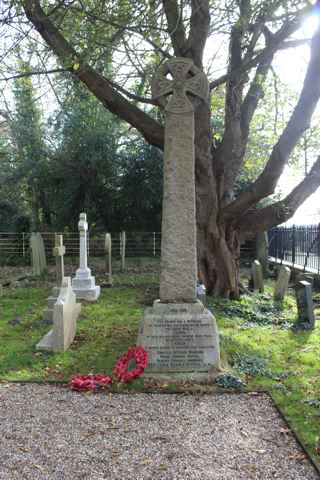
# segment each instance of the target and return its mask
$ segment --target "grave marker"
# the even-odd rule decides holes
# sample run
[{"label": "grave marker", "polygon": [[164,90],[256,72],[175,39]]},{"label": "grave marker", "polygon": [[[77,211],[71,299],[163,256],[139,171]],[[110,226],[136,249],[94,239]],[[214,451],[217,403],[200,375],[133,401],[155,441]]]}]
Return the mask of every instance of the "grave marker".
[{"label": "grave marker", "polygon": [[33,275],[39,276],[46,270],[47,266],[44,243],[41,234],[38,232],[34,233],[33,231],[30,238],[30,244],[32,256],[32,261]]},{"label": "grave marker", "polygon": [[314,329],[315,325],[315,319],[313,302],[312,297],[312,288],[310,283],[306,281],[300,281],[296,284],[295,289],[296,298],[298,313],[298,318],[295,328],[298,329],[309,330]]},{"label": "grave marker", "polygon": [[54,305],[57,300],[62,282],[64,278],[64,263],[65,247],[63,244],[63,235],[55,234],[55,245],[53,249],[53,256],[55,257],[56,267],[56,286],[52,290],[50,295],[47,299],[47,308],[44,314],[44,319],[46,323],[53,323],[53,313]]},{"label": "grave marker", "polygon": [[108,286],[112,286],[113,285],[112,274],[112,241],[111,234],[107,233],[105,236],[105,240],[106,262],[105,264],[106,268],[107,282],[106,282]]},{"label": "grave marker", "polygon": [[282,302],[284,298],[288,288],[291,272],[290,268],[283,265],[279,268],[278,277],[275,285],[274,294],[274,300],[278,302]]},{"label": "grave marker", "polygon": [[56,281],[58,286],[60,286],[61,285],[64,278],[64,256],[66,252],[66,248],[63,244],[63,235],[57,234],[55,234],[55,245],[53,249],[53,256],[55,257],[56,267]]},{"label": "grave marker", "polygon": [[87,260],[87,235],[88,225],[86,215],[86,213],[80,213],[80,219],[78,224],[80,240],[80,266],[78,270],[77,268],[76,274],[72,281],[72,287],[78,299],[83,299],[89,301],[96,301],[100,294],[100,286],[95,286],[95,277],[91,275],[91,271],[88,267]]},{"label": "grave marker", "polygon": [[74,339],[76,331],[76,324],[81,308],[81,304],[76,303],[76,297],[72,289],[70,277],[64,277],[59,293],[59,295],[53,307],[53,327],[42,339],[35,347],[39,350],[66,351]]},{"label": "grave marker", "polygon": [[165,109],[164,187],[162,224],[160,300],[154,302],[153,307],[146,309],[139,333],[138,344],[144,346],[149,354],[149,363],[147,369],[148,373],[177,372],[209,372],[212,367],[218,367],[220,359],[218,334],[215,318],[197,299],[196,292],[197,273],[196,248],[195,193],[194,140],[194,106],[189,99],[188,94],[207,102],[209,93],[207,77],[194,65],[192,60],[184,58],[174,58],[162,65],[154,78],[152,85],[153,96]]}]

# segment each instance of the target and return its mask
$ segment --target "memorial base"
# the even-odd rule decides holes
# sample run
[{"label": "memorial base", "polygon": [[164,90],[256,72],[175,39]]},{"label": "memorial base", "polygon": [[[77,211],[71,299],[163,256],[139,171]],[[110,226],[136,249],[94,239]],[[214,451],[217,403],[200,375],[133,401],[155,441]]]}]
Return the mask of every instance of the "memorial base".
[{"label": "memorial base", "polygon": [[92,302],[97,300],[100,294],[100,286],[95,286],[95,277],[91,275],[91,270],[88,268],[84,269],[78,269],[75,276],[72,281],[72,288],[75,294],[77,299],[82,300],[90,301]]},{"label": "memorial base", "polygon": [[152,306],[146,309],[140,326],[137,344],[142,346],[148,351],[149,357],[148,365],[145,372],[146,376],[155,376],[168,377],[167,373],[175,379],[189,380],[208,379],[208,374],[218,370],[220,365],[219,337],[216,322],[212,313],[199,301],[192,303],[170,303],[166,304],[156,300]]}]

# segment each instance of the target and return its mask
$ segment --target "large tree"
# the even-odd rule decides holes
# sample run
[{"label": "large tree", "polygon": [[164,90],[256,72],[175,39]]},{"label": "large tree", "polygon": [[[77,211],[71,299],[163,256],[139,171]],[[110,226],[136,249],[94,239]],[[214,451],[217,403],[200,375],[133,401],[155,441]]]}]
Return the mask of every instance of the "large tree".
[{"label": "large tree", "polygon": [[[208,39],[216,38],[216,44],[228,37],[228,49],[225,74],[217,78],[210,75],[210,86],[213,97],[217,88],[224,84],[225,93],[223,134],[218,140],[213,136],[210,106],[202,104],[195,112],[195,132],[198,256],[199,268],[208,290],[216,295],[237,296],[240,238],[244,234],[267,229],[288,219],[303,202],[320,185],[320,158],[316,162],[308,175],[286,198],[263,208],[256,208],[260,201],[272,195],[278,180],[295,147],[310,123],[311,118],[320,96],[320,26],[316,31],[310,45],[311,55],[301,93],[288,121],[273,147],[262,173],[241,193],[235,194],[235,185],[245,161],[251,123],[255,112],[263,96],[264,85],[276,53],[280,50],[300,45],[301,41],[294,36],[304,17],[320,5],[312,6],[309,1],[267,0],[263,1],[249,0],[145,0],[141,1],[59,0],[17,0],[12,3],[19,13],[19,7],[59,60],[61,68],[69,71],[84,83],[108,110],[138,130],[149,143],[162,149],[164,140],[162,117],[154,113],[152,106],[156,104],[148,94],[151,75],[159,63],[172,56],[191,58],[196,66],[211,73],[204,63],[204,52]],[[9,22],[13,14],[9,7],[7,17]],[[111,58],[115,68],[110,69]],[[120,61],[126,61],[125,69]],[[108,65],[104,68],[103,57]],[[123,83],[124,76],[130,81]],[[218,58],[221,53],[215,48]]]}]

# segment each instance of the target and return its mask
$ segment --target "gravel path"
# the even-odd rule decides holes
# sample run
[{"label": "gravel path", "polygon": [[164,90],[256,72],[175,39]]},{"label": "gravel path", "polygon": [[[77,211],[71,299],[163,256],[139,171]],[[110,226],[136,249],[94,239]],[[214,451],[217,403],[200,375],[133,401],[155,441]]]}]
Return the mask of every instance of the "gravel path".
[{"label": "gravel path", "polygon": [[236,395],[195,396],[183,395],[149,395],[143,394],[121,395],[100,394],[94,395],[83,395],[55,386],[0,384],[0,479],[63,480],[85,479],[182,480],[195,479],[208,480],[249,480],[253,479],[310,480],[319,478],[286,427],[268,396]]}]

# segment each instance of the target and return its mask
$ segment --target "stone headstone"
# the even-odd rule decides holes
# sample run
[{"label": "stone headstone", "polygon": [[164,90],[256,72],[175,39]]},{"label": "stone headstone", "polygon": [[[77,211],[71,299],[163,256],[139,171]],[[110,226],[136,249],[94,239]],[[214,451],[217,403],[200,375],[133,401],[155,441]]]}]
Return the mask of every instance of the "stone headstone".
[{"label": "stone headstone", "polygon": [[105,242],[106,262],[105,262],[107,281],[107,286],[111,286],[113,285],[112,274],[112,241],[111,234],[107,233],[105,236]]},{"label": "stone headstone", "polygon": [[262,293],[264,292],[264,284],[262,267],[259,261],[258,260],[254,260],[251,271],[252,275],[252,282],[253,290]]},{"label": "stone headstone", "polygon": [[283,265],[279,268],[278,277],[275,285],[274,294],[274,300],[278,302],[282,302],[284,298],[288,288],[291,272],[290,268]]},{"label": "stone headstone", "polygon": [[72,289],[70,277],[64,277],[59,293],[59,295],[54,305],[53,320],[53,327],[42,339],[35,347],[39,350],[66,351],[74,339],[76,331],[76,324],[81,308],[81,304],[76,303],[76,297]]},{"label": "stone headstone", "polygon": [[220,358],[218,333],[215,318],[197,299],[196,287],[197,279],[195,200],[194,114],[194,106],[189,95],[207,103],[209,94],[207,77],[188,58],[174,58],[162,65],[154,78],[152,85],[153,96],[165,109],[164,185],[162,223],[160,290],[160,300],[155,302],[151,308],[146,309],[139,332],[138,343],[146,348],[149,354],[149,362],[146,373],[203,372],[207,373],[213,368],[218,367]]},{"label": "stone headstone", "polygon": [[96,301],[100,294],[100,286],[95,286],[95,277],[91,275],[91,271],[88,267],[87,260],[87,235],[88,225],[86,215],[85,213],[80,213],[80,219],[78,224],[80,239],[80,266],[78,270],[77,268],[76,274],[72,281],[72,287],[76,295],[77,299],[81,299],[89,301]]},{"label": "stone headstone", "polygon": [[64,261],[65,247],[63,244],[63,235],[59,235],[55,234],[55,244],[53,250],[53,255],[56,261],[56,286],[52,290],[50,295],[47,299],[47,308],[44,314],[44,321],[49,324],[53,322],[53,318],[54,306],[57,300],[59,293],[64,277]]},{"label": "stone headstone", "polygon": [[30,241],[30,245],[32,257],[32,263],[33,275],[39,276],[46,270],[47,266],[45,251],[45,248],[42,236],[39,232],[31,233]]},{"label": "stone headstone", "polygon": [[298,312],[298,319],[295,326],[296,329],[310,330],[315,327],[315,319],[313,302],[312,295],[312,288],[310,283],[305,281],[301,281],[296,284],[295,288],[295,292]]}]

